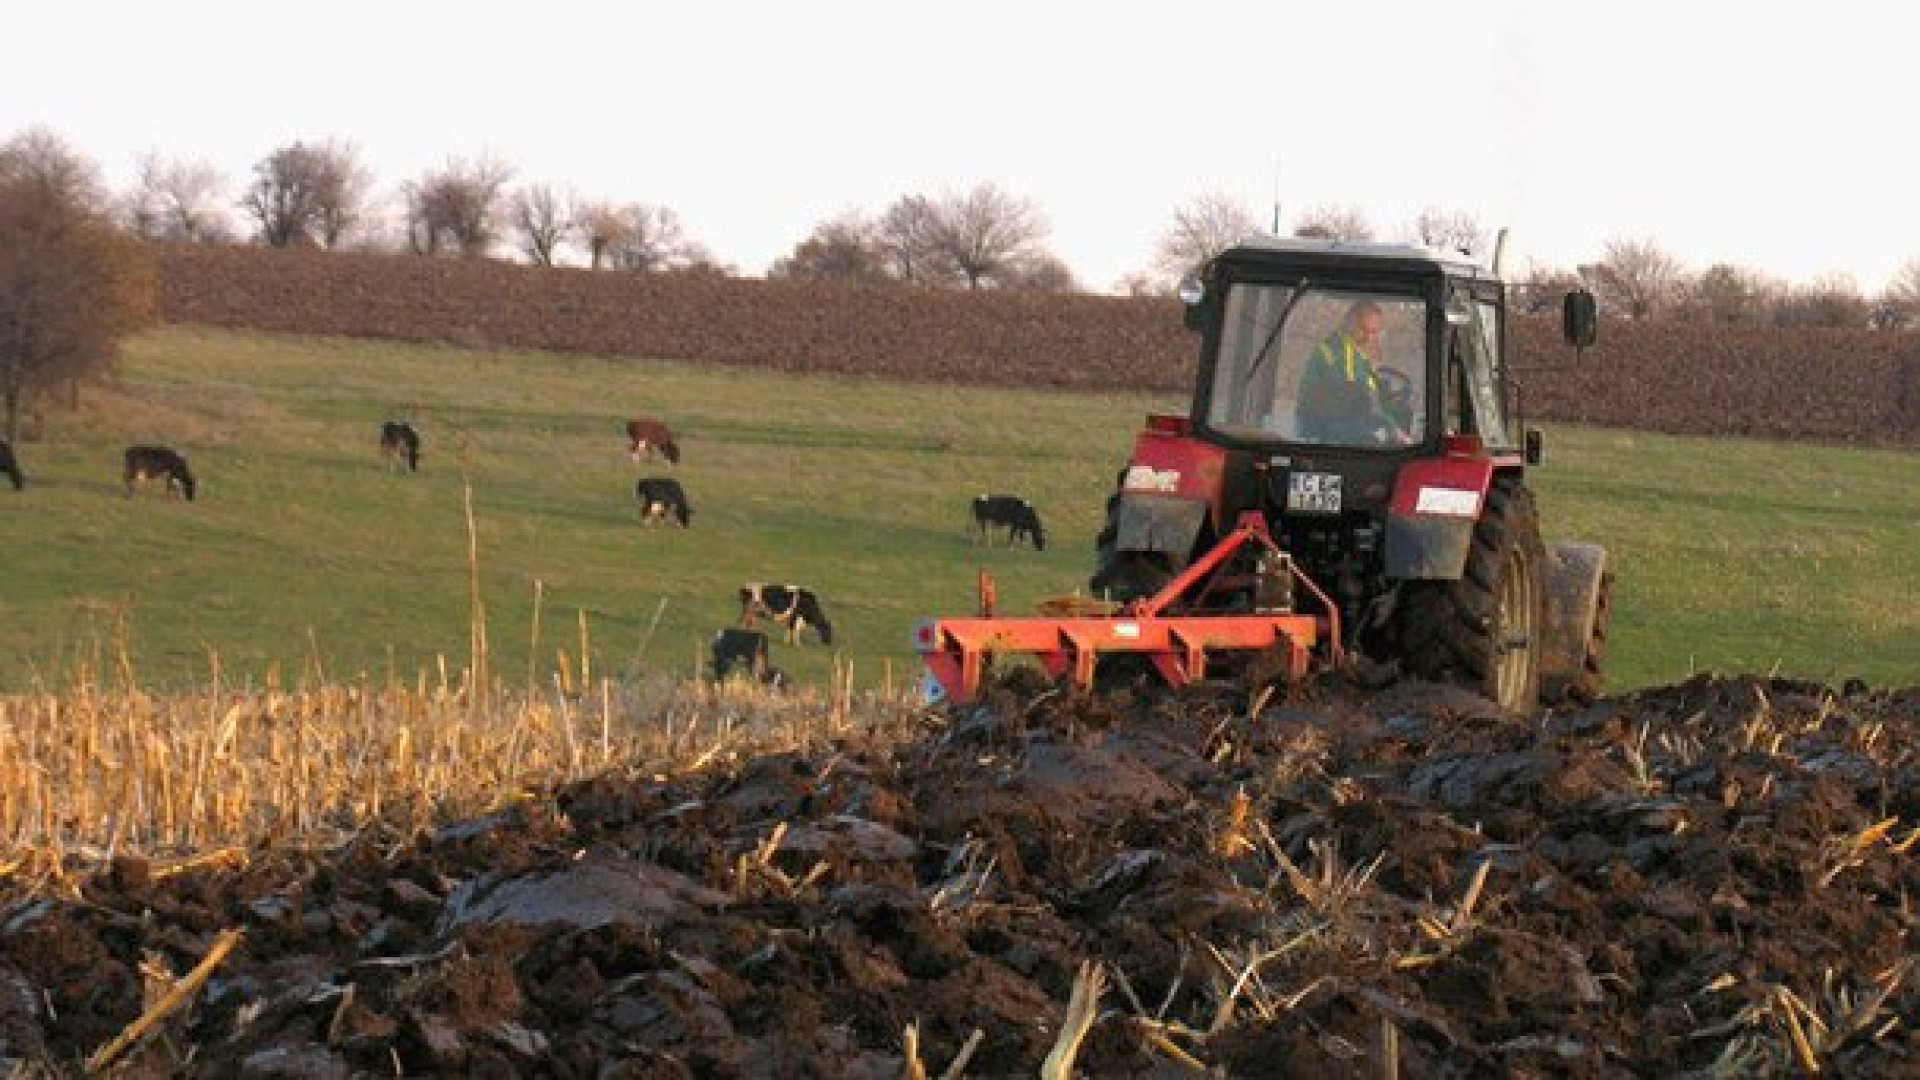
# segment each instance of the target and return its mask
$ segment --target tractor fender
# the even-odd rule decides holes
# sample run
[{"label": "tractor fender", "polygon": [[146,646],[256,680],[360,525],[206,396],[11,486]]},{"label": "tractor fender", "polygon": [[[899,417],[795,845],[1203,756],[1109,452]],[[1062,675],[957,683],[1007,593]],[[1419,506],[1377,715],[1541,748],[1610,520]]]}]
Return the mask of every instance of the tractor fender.
[{"label": "tractor fender", "polygon": [[1384,555],[1386,576],[1395,579],[1457,580],[1463,574],[1478,519],[1495,472],[1495,462],[1489,458],[1444,457],[1410,462],[1400,469],[1389,504],[1385,533]]},{"label": "tractor fender", "polygon": [[1166,552],[1182,564],[1192,553],[1203,526],[1219,515],[1226,470],[1226,453],[1222,448],[1186,436],[1184,432],[1150,427],[1138,436],[1132,457],[1120,476],[1114,525],[1117,551]]},{"label": "tractor fender", "polygon": [[1546,606],[1538,666],[1542,679],[1571,679],[1583,671],[1600,603],[1600,595],[1608,568],[1607,549],[1597,544],[1578,542],[1557,542],[1547,546],[1547,563],[1543,577]]}]

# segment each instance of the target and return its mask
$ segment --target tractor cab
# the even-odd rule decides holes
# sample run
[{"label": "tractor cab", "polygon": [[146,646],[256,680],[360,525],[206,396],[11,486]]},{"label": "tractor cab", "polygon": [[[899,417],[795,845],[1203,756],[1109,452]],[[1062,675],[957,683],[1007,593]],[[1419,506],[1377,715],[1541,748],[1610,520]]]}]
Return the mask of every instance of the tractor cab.
[{"label": "tractor cab", "polygon": [[1202,438],[1236,449],[1270,453],[1379,454],[1402,458],[1434,453],[1445,436],[1474,435],[1489,452],[1516,451],[1521,444],[1503,392],[1503,287],[1489,270],[1414,247],[1293,239],[1259,239],[1233,249],[1210,264],[1206,277],[1187,283],[1188,325],[1202,333],[1200,385],[1191,419]]}]

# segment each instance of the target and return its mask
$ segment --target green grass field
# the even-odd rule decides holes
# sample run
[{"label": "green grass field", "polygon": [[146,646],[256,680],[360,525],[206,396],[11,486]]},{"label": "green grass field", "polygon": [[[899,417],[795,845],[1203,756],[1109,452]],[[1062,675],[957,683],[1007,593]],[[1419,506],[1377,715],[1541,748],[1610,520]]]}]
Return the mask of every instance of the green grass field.
[{"label": "green grass field", "polygon": [[[918,678],[908,636],[919,616],[971,612],[977,567],[994,573],[1003,610],[1019,611],[1084,584],[1103,503],[1146,411],[1185,405],[1176,399],[902,385],[670,364],[469,351],[171,327],[135,339],[110,386],[86,388],[79,411],[51,408],[16,446],[31,480],[25,492],[0,491],[0,690],[58,686],[85,670],[124,674],[154,690],[229,681],[407,679],[469,660],[469,492],[492,674],[513,681],[552,679],[562,651],[577,671],[583,646],[594,676],[695,669],[713,632],[736,617],[735,589],[746,580],[805,582],[821,592],[837,633],[834,648],[776,645],[774,661],[802,680],[825,679],[837,654],[863,687]],[[1604,542],[1618,563],[1610,685],[1616,689],[1675,681],[1694,671],[1766,672],[1901,685],[1920,684],[1920,458],[1907,454],[1560,427],[1549,429],[1550,464],[1534,474],[1548,536]],[[980,546],[969,535],[968,498],[989,489],[1027,495],[1049,526],[1047,551]],[[168,442],[188,455],[202,488],[193,505],[122,490],[119,450],[138,441]],[[631,496],[635,478],[655,472],[680,477],[695,503],[692,529],[642,528]],[[625,456],[623,421],[639,414],[664,418],[682,435],[682,464],[635,465]],[[378,424],[389,416],[411,416],[425,439],[422,473],[393,474],[377,454]]]}]

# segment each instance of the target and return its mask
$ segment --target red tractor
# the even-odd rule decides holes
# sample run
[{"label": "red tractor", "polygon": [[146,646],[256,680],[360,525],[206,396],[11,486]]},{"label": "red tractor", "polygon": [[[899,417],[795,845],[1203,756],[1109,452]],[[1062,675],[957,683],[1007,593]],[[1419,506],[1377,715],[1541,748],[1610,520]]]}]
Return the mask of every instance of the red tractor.
[{"label": "red tractor", "polygon": [[[1024,653],[1080,685],[1152,671],[1174,686],[1231,673],[1293,679],[1358,656],[1414,676],[1462,684],[1516,712],[1599,693],[1611,574],[1604,549],[1588,544],[1544,544],[1526,470],[1542,460],[1540,433],[1519,426],[1507,359],[1507,289],[1496,270],[1420,247],[1258,237],[1225,251],[1182,288],[1187,325],[1201,337],[1197,385],[1189,416],[1150,416],[1109,500],[1088,601],[1059,605],[1038,617],[997,617],[985,581],[979,618],[922,621],[915,640],[941,693],[960,702],[976,693],[985,661],[997,653]],[[1577,348],[1593,343],[1597,319],[1591,294],[1574,291],[1561,305],[1564,336]]]}]

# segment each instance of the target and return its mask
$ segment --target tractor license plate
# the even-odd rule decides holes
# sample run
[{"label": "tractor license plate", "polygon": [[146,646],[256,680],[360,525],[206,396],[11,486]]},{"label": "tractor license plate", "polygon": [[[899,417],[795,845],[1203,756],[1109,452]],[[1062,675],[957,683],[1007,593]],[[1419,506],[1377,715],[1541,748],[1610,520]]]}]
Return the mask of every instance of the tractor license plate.
[{"label": "tractor license plate", "polygon": [[1289,475],[1287,499],[1287,510],[1294,512],[1325,514],[1337,514],[1341,512],[1342,492],[1342,478],[1336,474],[1305,472],[1296,472]]}]

